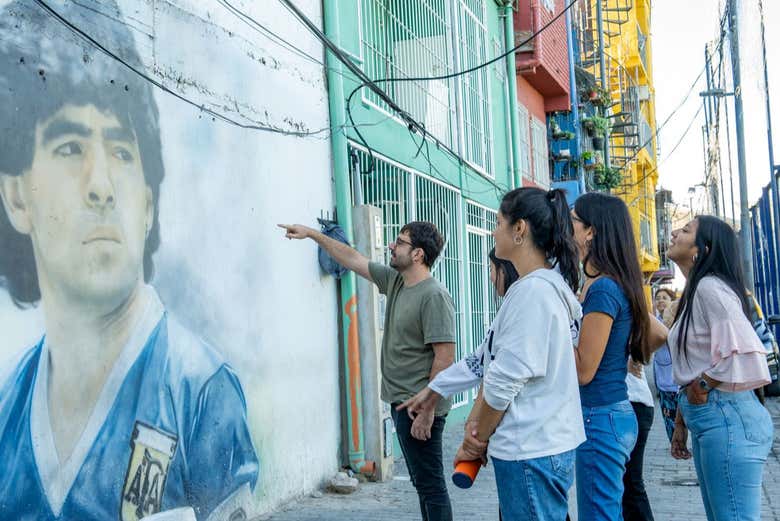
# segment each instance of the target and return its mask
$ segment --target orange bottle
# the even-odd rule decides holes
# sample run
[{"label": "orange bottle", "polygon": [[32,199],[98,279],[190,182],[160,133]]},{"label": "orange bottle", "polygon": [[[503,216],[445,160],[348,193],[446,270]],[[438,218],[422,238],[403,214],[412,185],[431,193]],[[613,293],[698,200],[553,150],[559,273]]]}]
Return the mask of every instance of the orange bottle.
[{"label": "orange bottle", "polygon": [[469,460],[467,461],[459,461],[455,467],[452,477],[453,483],[460,488],[466,489],[471,487],[482,465],[482,460]]}]

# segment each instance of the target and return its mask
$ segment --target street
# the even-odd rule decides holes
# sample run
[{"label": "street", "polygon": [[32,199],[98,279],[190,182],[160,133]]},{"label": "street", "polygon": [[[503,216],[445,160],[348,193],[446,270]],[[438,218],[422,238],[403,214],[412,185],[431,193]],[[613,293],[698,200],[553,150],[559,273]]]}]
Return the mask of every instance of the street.
[{"label": "street", "polygon": [[[409,480],[402,457],[395,460],[395,479],[387,483],[363,483],[357,492],[350,495],[324,494],[320,497],[309,497],[289,503],[283,510],[262,518],[269,521],[411,521],[420,519],[419,507],[416,494]],[[656,521],[706,521],[692,460],[684,461],[674,460],[671,456],[659,409],[656,405],[655,417],[645,453],[645,482]],[[485,521],[498,519],[497,497],[492,466],[481,470],[472,489],[462,490],[449,483],[455,520]],[[775,423],[774,444],[765,468],[762,504],[762,521],[780,521],[780,487],[776,484],[780,478],[780,398],[771,398],[766,401]],[[451,424],[445,433],[445,466],[450,464],[462,437],[463,423]]]}]

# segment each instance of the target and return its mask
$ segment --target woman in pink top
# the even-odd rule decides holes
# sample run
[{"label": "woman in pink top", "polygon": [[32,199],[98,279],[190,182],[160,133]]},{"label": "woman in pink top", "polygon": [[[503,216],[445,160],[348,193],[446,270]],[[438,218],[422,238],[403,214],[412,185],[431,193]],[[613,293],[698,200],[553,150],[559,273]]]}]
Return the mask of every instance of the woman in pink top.
[{"label": "woman in pink top", "polygon": [[672,456],[680,460],[692,457],[687,448],[688,429],[691,433],[693,457],[708,521],[760,521],[762,470],[771,446],[773,429],[771,417],[752,391],[770,381],[765,351],[748,318],[749,310],[735,233],[725,222],[710,216],[699,216],[672,234],[669,256],[680,268],[687,281],[668,340],[672,356],[674,378],[681,387],[677,416],[672,441]]}]

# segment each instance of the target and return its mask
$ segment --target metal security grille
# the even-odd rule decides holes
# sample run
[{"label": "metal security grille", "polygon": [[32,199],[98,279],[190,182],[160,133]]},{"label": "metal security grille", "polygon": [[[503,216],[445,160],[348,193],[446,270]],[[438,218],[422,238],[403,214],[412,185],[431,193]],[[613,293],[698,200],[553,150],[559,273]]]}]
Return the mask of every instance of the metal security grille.
[{"label": "metal security grille", "polygon": [[[423,77],[444,75],[454,71],[452,44],[452,29],[449,16],[450,0],[420,0],[408,1],[380,0],[361,0],[361,49],[365,72],[373,79]],[[380,85],[399,105],[417,120],[424,123],[427,131],[449,145],[453,144],[454,138],[451,121],[455,121],[453,80],[432,80],[419,82],[388,82]],[[387,105],[368,89],[363,89],[363,96],[365,100],[387,111]]]},{"label": "metal security grille", "polygon": [[[364,71],[373,79],[425,77],[443,75],[475,66],[486,61],[495,54],[489,52],[491,44],[486,23],[487,9],[486,0],[360,0],[361,51]],[[427,131],[450,146],[459,145],[466,160],[483,173],[492,177],[493,173],[490,85],[490,67],[449,80],[385,82],[380,85],[401,107],[425,125]],[[388,112],[388,107],[371,91],[363,89],[363,100]],[[499,67],[493,69],[502,82],[504,77]]]},{"label": "metal security grille", "polygon": [[469,352],[474,351],[484,339],[488,329],[497,311],[497,296],[489,275],[489,263],[488,254],[493,245],[493,240],[491,233],[496,227],[496,212],[475,203],[466,201],[468,254],[469,305],[468,307],[471,330],[471,340]]},{"label": "metal security grille", "polygon": [[[461,195],[458,190],[382,156],[374,153],[374,171],[369,175],[361,175],[361,190],[364,204],[375,206],[382,210],[383,220],[384,244],[388,245],[395,239],[405,223],[416,220],[430,221],[436,225],[445,239],[445,246],[433,267],[432,274],[445,285],[453,299],[457,323],[456,360],[465,356],[464,279],[460,234],[462,218],[461,213]],[[368,155],[363,148],[351,143],[351,149],[357,153],[360,167],[357,171],[365,171],[369,163]],[[468,403],[467,393],[458,393],[452,400],[455,407]],[[389,262],[389,250],[386,250],[386,262]]]},{"label": "metal security grille", "polygon": [[539,185],[546,188],[550,187],[549,158],[547,138],[547,129],[545,124],[532,117],[531,129],[533,149],[534,171],[534,181]]},{"label": "metal security grille", "polygon": [[518,103],[518,135],[520,155],[520,173],[523,179],[532,179],[530,152],[531,150],[530,125],[530,116],[528,111],[523,104]]},{"label": "metal security grille", "polygon": [[[463,154],[467,160],[489,175],[493,175],[493,162],[492,157],[493,141],[492,134],[488,69],[484,68],[462,76],[461,85],[461,100],[460,104],[462,118]],[[457,36],[460,50],[460,70],[467,69],[488,61],[489,38],[486,23],[486,6],[484,0],[457,0],[458,30]]]}]

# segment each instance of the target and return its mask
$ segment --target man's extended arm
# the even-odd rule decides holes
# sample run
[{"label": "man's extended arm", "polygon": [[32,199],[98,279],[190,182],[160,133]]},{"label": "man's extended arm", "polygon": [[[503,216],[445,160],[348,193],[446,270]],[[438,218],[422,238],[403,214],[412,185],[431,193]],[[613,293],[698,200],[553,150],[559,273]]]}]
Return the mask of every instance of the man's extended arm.
[{"label": "man's extended arm", "polygon": [[309,238],[313,240],[341,265],[372,282],[373,280],[369,271],[369,259],[350,246],[341,242],[331,238],[320,232],[312,228],[297,224],[292,225],[280,224],[278,226],[286,230],[286,237],[290,239],[304,239]]}]

